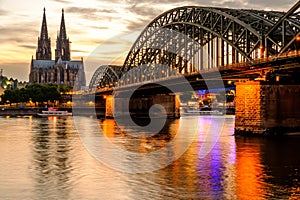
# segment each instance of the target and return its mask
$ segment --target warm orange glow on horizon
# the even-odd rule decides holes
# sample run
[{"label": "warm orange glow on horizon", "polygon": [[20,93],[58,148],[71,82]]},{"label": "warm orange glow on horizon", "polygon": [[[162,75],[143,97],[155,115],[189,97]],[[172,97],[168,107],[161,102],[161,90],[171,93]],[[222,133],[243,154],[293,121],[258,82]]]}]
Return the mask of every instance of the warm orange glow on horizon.
[{"label": "warm orange glow on horizon", "polygon": [[[55,42],[60,24],[61,16],[61,9],[64,8],[67,34],[71,42],[71,56],[73,60],[79,60],[82,56],[85,63],[97,48],[101,48],[105,51],[96,56],[97,66],[84,65],[86,69],[87,83],[97,67],[101,64],[109,64],[113,63],[122,64],[134,41],[141,32],[155,17],[168,10],[177,7],[186,6],[186,2],[135,2],[127,1],[120,4],[120,1],[107,1],[103,2],[95,0],[77,1],[33,1],[3,0],[0,5],[1,13],[0,21],[1,25],[0,37],[1,41],[0,51],[3,53],[0,56],[1,61],[1,66],[4,70],[4,75],[13,77],[23,81],[28,81],[31,57],[36,55],[37,41],[40,33],[44,6],[46,9],[46,15],[48,30],[48,34],[51,40],[52,59],[55,54]],[[294,4],[291,2],[279,7],[271,4],[265,9],[274,10],[287,10]],[[245,4],[241,1],[236,6],[242,8],[262,9],[258,4],[249,3]],[[199,5],[194,1],[195,6],[221,6],[225,7],[231,5],[221,2],[209,2]],[[109,48],[103,48],[105,42]],[[133,36],[128,36],[134,33]]]}]

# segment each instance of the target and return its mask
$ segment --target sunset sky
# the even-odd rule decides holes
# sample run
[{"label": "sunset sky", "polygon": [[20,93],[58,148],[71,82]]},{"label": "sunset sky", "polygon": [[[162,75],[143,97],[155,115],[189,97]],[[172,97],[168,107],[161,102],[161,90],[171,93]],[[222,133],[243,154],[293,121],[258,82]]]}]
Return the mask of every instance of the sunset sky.
[{"label": "sunset sky", "polygon": [[[138,35],[144,28],[149,23],[158,15],[174,7],[195,5],[200,6],[206,6],[272,10],[287,11],[298,0],[191,0],[187,1],[183,0],[149,0],[145,1],[135,0],[42,0],[28,0],[24,1],[16,0],[0,0],[0,40],[1,44],[0,49],[0,68],[4,70],[3,74],[6,76],[16,78],[21,81],[28,81],[28,77],[30,66],[31,56],[36,54],[37,40],[40,33],[44,6],[46,8],[46,12],[48,31],[51,41],[52,59],[54,59],[54,53],[57,34],[60,25],[61,15],[61,9],[64,8],[67,33],[71,43],[71,55],[73,60],[83,58],[85,66],[88,84],[93,73],[98,65],[114,63],[122,64],[122,57],[126,56],[128,51]],[[98,60],[92,60],[90,55]]]}]

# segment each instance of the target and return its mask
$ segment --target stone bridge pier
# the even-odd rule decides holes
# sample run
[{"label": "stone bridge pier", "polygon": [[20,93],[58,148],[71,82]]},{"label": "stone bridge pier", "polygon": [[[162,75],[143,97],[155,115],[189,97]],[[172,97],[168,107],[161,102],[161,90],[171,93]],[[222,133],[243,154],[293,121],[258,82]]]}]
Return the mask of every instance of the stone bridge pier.
[{"label": "stone bridge pier", "polygon": [[236,104],[235,129],[235,134],[248,135],[261,135],[293,133],[300,132],[300,85],[271,85],[258,81],[249,81],[247,82],[240,82],[236,83],[236,96],[235,100]]},{"label": "stone bridge pier", "polygon": [[[178,95],[168,94],[157,94],[153,95],[145,96],[147,95],[139,96],[134,96],[130,98],[129,105],[127,101],[121,97],[116,101],[112,95],[106,96],[105,109],[105,117],[110,118],[114,118],[114,112],[118,116],[124,115],[129,106],[129,109],[130,115],[134,117],[149,117],[149,110],[153,105],[158,104],[164,107],[166,112],[167,118],[180,118],[180,103]],[[161,111],[157,109],[157,111],[153,113],[159,117]]]}]

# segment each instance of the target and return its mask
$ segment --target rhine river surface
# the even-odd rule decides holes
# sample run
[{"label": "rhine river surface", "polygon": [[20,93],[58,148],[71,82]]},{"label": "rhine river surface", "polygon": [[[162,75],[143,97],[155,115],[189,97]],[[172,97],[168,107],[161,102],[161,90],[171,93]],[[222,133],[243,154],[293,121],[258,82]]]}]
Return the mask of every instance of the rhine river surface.
[{"label": "rhine river surface", "polygon": [[[90,154],[83,142],[89,135],[80,135],[75,127],[73,118],[39,118],[31,117],[9,118],[0,118],[1,131],[0,136],[0,199],[300,199],[300,136],[292,136],[277,138],[246,138],[233,136],[234,116],[226,116],[221,128],[218,123],[214,123],[215,118],[207,116],[189,116],[176,120],[170,121],[166,127],[157,135],[145,139],[129,136],[120,130],[113,119],[99,120],[97,122],[103,133],[97,133],[94,125],[89,126],[96,121],[87,117],[82,120],[86,123],[85,129],[93,135],[101,134],[111,142],[112,147],[116,146],[125,151],[130,151],[145,154],[166,146],[180,130],[184,134],[177,141],[172,151],[176,152],[191,138],[186,138],[193,129],[187,127],[194,127],[195,121],[199,124],[191,144],[180,158],[163,168],[145,173],[131,173],[121,172],[113,169]],[[208,129],[222,130],[215,143],[213,138],[207,137]],[[110,156],[110,149],[106,145],[105,149],[98,146],[94,151]],[[131,169],[131,164],[136,161],[128,159],[121,164],[123,168]],[[145,162],[139,167],[147,168],[158,163]],[[208,150],[207,154],[203,154],[203,146],[206,146]],[[168,155],[163,154],[159,159],[164,160]]]}]

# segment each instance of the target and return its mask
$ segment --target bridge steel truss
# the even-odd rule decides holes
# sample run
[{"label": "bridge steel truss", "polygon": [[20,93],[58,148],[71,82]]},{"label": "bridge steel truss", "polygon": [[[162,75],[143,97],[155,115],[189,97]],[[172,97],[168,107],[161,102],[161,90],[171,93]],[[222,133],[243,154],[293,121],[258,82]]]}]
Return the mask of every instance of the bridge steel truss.
[{"label": "bridge steel truss", "polygon": [[[143,31],[133,45],[126,59],[122,68],[122,72],[124,73],[135,67],[145,64],[162,64],[168,66],[182,74],[243,62],[253,62],[253,60],[259,59],[271,56],[275,57],[287,52],[299,49],[300,35],[300,16],[298,11],[300,2],[297,2],[288,12],[236,9],[191,6],[175,8],[164,13],[155,18]],[[168,41],[164,41],[166,35],[165,28],[174,32],[179,32],[191,38],[201,46],[201,48],[195,48],[187,42],[178,41],[178,37],[169,38],[171,34],[167,35]],[[185,52],[179,55],[169,51],[170,45],[176,46],[176,52]]]},{"label": "bridge steel truss", "polygon": [[[105,65],[98,68],[94,74],[90,82],[89,87],[91,89],[112,87],[165,78],[176,75],[174,71],[181,74],[189,74],[217,68],[238,63],[255,63],[256,60],[270,57],[275,58],[292,51],[298,52],[300,45],[300,16],[299,12],[300,2],[299,0],[290,10],[286,12],[223,8],[190,6],[175,8],[164,13],[155,18],[142,32],[131,48],[122,67]],[[144,66],[148,64],[148,69],[144,67],[140,69],[134,69],[138,66]]]},{"label": "bridge steel truss", "polygon": [[94,90],[98,89],[103,88],[115,87],[119,80],[119,76],[121,75],[121,70],[120,72],[121,67],[117,66],[109,65],[103,65],[99,67],[98,67],[94,74],[93,75],[89,84],[89,88],[90,90]]}]

